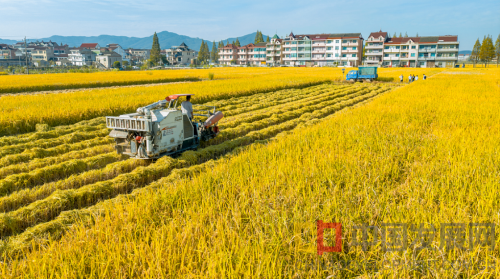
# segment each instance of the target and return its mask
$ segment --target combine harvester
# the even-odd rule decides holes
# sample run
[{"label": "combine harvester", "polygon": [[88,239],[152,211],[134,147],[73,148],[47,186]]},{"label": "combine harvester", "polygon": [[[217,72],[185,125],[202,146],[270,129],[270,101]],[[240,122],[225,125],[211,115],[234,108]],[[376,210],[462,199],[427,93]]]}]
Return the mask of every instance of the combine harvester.
[{"label": "combine harvester", "polygon": [[377,67],[359,67],[358,70],[353,70],[349,71],[346,77],[346,80],[349,81],[354,82],[363,80],[367,82],[370,82],[378,77],[377,71]]},{"label": "combine harvester", "polygon": [[138,108],[136,113],[127,114],[116,117],[106,117],[106,123],[108,128],[113,129],[110,133],[110,137],[115,138],[117,152],[138,159],[156,159],[166,155],[173,156],[187,150],[197,149],[201,141],[207,141],[215,137],[219,134],[218,121],[223,118],[223,113],[215,111],[215,106],[193,105],[193,110],[194,116],[199,116],[206,121],[191,121],[187,115],[182,113],[178,107],[177,109],[178,98],[184,96],[191,96],[194,94],[180,94],[169,96],[165,99],[146,106]]}]

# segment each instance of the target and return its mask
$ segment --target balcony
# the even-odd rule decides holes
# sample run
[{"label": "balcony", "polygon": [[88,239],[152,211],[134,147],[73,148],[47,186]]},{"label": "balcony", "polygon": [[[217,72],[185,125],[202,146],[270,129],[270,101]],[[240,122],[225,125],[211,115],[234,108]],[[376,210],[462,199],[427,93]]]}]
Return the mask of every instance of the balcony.
[{"label": "balcony", "polygon": [[312,60],[316,61],[321,60],[326,60],[326,57],[312,57],[311,61]]},{"label": "balcony", "polygon": [[392,48],[388,48],[390,49],[384,49],[384,52],[389,53],[393,53],[400,52],[400,49]]},{"label": "balcony", "polygon": [[313,50],[312,53],[325,53],[326,51],[326,49],[322,49],[324,50]]},{"label": "balcony", "polygon": [[326,46],[326,43],[324,42],[320,43],[313,43],[312,46]]},{"label": "balcony", "polygon": [[358,53],[358,50],[343,50],[340,52],[345,53]]},{"label": "balcony", "polygon": [[368,51],[364,54],[368,56],[371,55],[379,55],[379,56],[383,54],[383,52],[381,51],[376,51],[368,52]]},{"label": "balcony", "polygon": [[358,46],[358,43],[342,43],[341,46]]},{"label": "balcony", "polygon": [[366,45],[365,48],[368,49],[382,49],[383,47],[383,45],[381,44],[379,45],[373,45],[369,46],[371,45]]},{"label": "balcony", "polygon": [[400,57],[392,56],[388,57],[383,57],[383,60],[386,61],[396,60],[400,60]]},{"label": "balcony", "polygon": [[436,60],[451,60],[449,61],[453,60],[457,60],[458,57],[456,56],[441,56],[439,57],[435,57]]},{"label": "balcony", "polygon": [[458,48],[439,48],[438,47],[437,52],[457,52],[459,51]]},{"label": "balcony", "polygon": [[418,51],[421,52],[436,52],[436,48],[429,48],[425,47],[427,48],[419,48]]},{"label": "balcony", "polygon": [[426,60],[424,61],[432,60],[436,60],[436,57],[418,57],[418,60],[422,61]]}]

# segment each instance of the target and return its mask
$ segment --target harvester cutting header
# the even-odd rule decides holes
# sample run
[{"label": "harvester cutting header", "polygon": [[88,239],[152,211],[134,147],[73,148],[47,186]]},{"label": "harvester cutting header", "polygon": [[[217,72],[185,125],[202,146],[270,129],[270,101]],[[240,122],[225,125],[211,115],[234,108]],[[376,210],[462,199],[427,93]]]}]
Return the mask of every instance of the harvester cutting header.
[{"label": "harvester cutting header", "polygon": [[[155,159],[167,155],[174,155],[190,149],[196,149],[199,145],[201,141],[207,141],[217,136],[219,132],[218,121],[223,118],[222,112],[216,111],[215,106],[193,105],[189,102],[190,97],[195,94],[179,94],[169,96],[165,99],[137,109],[136,113],[126,114],[115,117],[106,117],[106,121],[107,127],[113,129],[109,135],[115,139],[117,152],[138,159]],[[182,103],[182,110],[177,107],[178,103],[178,98],[186,95],[187,101]]]}]

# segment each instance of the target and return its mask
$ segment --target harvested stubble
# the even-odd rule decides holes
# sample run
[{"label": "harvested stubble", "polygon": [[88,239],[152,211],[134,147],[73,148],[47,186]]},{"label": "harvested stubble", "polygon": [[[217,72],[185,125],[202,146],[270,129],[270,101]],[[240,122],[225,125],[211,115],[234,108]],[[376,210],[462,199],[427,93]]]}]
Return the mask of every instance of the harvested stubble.
[{"label": "harvested stubble", "polygon": [[174,169],[184,168],[188,166],[205,162],[230,152],[236,148],[250,144],[256,141],[270,138],[284,131],[290,130],[307,121],[325,117],[342,109],[373,97],[388,89],[379,89],[367,94],[360,93],[351,99],[344,97],[344,101],[332,103],[328,106],[317,106],[313,113],[304,112],[298,117],[285,117],[271,126],[264,129],[259,125],[251,132],[238,138],[204,148],[198,151],[186,151],[178,158],[163,157],[153,164],[146,167],[139,167],[128,173],[119,175],[114,179],[84,186],[75,190],[58,191],[43,200],[39,200],[23,208],[0,215],[0,236],[4,237],[22,232],[26,228],[55,218],[60,212],[91,205],[101,199],[110,198],[122,193],[127,193],[136,188],[142,187],[158,179],[167,175]]},{"label": "harvested stubble", "polygon": [[236,116],[224,118],[220,123],[220,127],[224,130],[228,128],[232,128],[243,123],[249,123],[269,117],[275,114],[280,114],[287,111],[300,109],[307,106],[315,104],[321,104],[324,102],[346,96],[353,93],[360,93],[364,90],[368,90],[379,89],[376,87],[369,88],[365,87],[343,88],[333,88],[330,90],[323,90],[316,92],[307,97],[301,97],[300,101],[285,104],[281,104],[274,106],[271,105],[265,108],[240,114]]},{"label": "harvested stubble", "polygon": [[97,146],[88,148],[83,150],[69,152],[61,155],[32,160],[26,163],[14,164],[1,168],[0,169],[0,180],[10,175],[21,173],[29,172],[33,170],[45,167],[51,165],[74,159],[80,159],[105,153],[111,152],[115,149],[113,145],[99,145]]},{"label": "harvested stubble", "polygon": [[79,173],[93,169],[101,168],[110,163],[118,161],[124,158],[122,155],[115,152],[102,154],[83,159],[74,159],[57,164],[48,166],[25,173],[16,174],[8,176],[0,181],[0,196],[4,196],[21,189],[26,188],[30,188],[34,186],[43,184],[52,181],[65,178],[77,173]]},{"label": "harvested stubble", "polygon": [[81,150],[95,146],[103,145],[108,144],[114,142],[114,139],[109,137],[98,137],[93,139],[79,142],[71,144],[62,144],[56,147],[46,149],[40,148],[33,148],[26,150],[22,153],[18,154],[14,154],[6,156],[0,159],[0,167],[3,167],[21,162],[26,162],[33,159],[38,158],[43,158],[47,157],[54,156],[77,150]]},{"label": "harvested stubble", "polygon": [[109,164],[105,168],[87,171],[76,175],[73,175],[65,179],[49,183],[39,186],[14,192],[8,196],[0,197],[0,212],[6,212],[14,210],[27,205],[38,200],[46,198],[56,191],[59,190],[76,189],[86,185],[111,179],[121,174],[130,172],[136,168],[142,166],[146,166],[150,164],[149,160],[145,160],[127,159],[129,160],[120,161]]},{"label": "harvested stubble", "polygon": [[14,145],[24,143],[31,142],[42,139],[50,139],[55,138],[75,132],[89,132],[104,128],[102,126],[102,124],[105,124],[105,118],[103,117],[101,118],[97,118],[90,120],[85,120],[70,126],[67,125],[63,126],[57,126],[49,129],[51,131],[40,131],[29,133],[22,134],[17,136],[6,136],[0,138],[0,146],[10,145]]},{"label": "harvested stubble", "polygon": [[0,147],[0,157],[4,157],[6,155],[14,154],[18,154],[30,149],[31,148],[48,148],[57,146],[62,144],[66,144],[75,143],[94,138],[99,137],[104,137],[109,134],[109,130],[104,126],[99,126],[98,130],[93,129],[92,132],[80,131],[73,132],[69,134],[61,136],[57,138],[47,139],[41,139],[30,142],[27,142],[15,145],[11,145]]}]

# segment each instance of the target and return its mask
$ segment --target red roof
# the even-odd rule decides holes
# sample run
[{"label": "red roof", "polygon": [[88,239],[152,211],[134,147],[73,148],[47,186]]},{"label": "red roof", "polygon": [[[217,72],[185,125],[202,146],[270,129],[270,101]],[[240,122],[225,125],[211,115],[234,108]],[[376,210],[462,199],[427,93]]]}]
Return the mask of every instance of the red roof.
[{"label": "red roof", "polygon": [[95,48],[97,47],[98,43],[82,43],[80,47],[81,48]]},{"label": "red roof", "polygon": [[387,32],[383,32],[381,31],[379,32],[371,32],[369,36],[370,37],[378,38],[382,36],[382,37],[386,38],[387,36]]},{"label": "red roof", "polygon": [[229,44],[225,46],[224,45],[223,49],[237,49],[238,47],[232,44]]},{"label": "red roof", "polygon": [[452,35],[447,35],[445,36],[439,36],[439,40],[441,41],[441,40],[445,42],[458,42],[458,36]]}]

